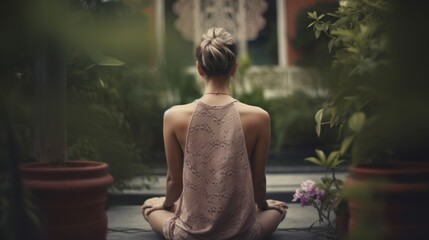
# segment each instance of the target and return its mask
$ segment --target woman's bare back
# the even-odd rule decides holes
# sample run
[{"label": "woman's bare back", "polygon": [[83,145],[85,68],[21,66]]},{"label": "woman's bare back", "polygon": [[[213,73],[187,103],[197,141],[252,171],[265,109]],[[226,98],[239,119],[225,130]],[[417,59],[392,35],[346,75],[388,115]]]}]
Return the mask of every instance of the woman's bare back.
[{"label": "woman's bare back", "polygon": [[[249,157],[251,157],[255,147],[259,135],[270,131],[270,127],[269,123],[270,119],[269,114],[264,110],[262,108],[253,106],[239,102],[237,102],[236,106],[239,113],[242,124],[245,137],[246,145]],[[186,141],[187,132],[190,120],[197,104],[197,102],[195,101],[191,103],[182,105],[177,105],[169,109],[165,114],[171,117],[174,130],[177,139],[183,151]],[[202,100],[204,103],[215,106],[224,104],[228,102],[219,102],[216,104],[205,102],[203,98]]]}]

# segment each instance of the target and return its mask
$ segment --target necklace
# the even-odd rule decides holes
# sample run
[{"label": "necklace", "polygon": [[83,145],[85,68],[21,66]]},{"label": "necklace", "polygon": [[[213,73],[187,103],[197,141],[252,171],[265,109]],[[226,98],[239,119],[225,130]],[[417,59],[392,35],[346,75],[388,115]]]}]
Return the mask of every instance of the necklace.
[{"label": "necklace", "polygon": [[222,95],[232,95],[230,93],[224,92],[206,92],[203,94],[207,94]]}]

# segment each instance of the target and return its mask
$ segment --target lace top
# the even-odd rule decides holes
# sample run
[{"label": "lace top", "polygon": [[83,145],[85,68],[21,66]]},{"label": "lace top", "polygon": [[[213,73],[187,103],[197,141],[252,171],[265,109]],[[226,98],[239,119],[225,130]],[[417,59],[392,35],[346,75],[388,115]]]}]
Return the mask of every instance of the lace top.
[{"label": "lace top", "polygon": [[164,234],[167,239],[244,239],[248,240],[257,238],[261,229],[260,224],[255,221],[256,209],[254,199],[251,172],[240,116],[235,106],[236,101],[220,106],[211,106],[199,101],[194,111],[189,125],[184,156],[183,179],[183,190],[176,213],[176,217],[170,220],[164,227]]}]

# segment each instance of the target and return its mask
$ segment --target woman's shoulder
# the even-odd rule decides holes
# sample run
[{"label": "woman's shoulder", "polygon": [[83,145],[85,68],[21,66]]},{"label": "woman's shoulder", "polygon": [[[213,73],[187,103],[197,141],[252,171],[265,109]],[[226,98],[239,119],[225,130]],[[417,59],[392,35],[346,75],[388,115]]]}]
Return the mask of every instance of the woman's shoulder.
[{"label": "woman's shoulder", "polygon": [[262,118],[269,118],[269,115],[267,111],[260,107],[247,104],[241,102],[237,102],[237,108],[241,115],[251,115],[258,116]]},{"label": "woman's shoulder", "polygon": [[174,118],[183,117],[191,115],[195,108],[196,104],[196,102],[192,102],[187,104],[177,105],[173,106],[166,110],[164,114],[164,118]]}]

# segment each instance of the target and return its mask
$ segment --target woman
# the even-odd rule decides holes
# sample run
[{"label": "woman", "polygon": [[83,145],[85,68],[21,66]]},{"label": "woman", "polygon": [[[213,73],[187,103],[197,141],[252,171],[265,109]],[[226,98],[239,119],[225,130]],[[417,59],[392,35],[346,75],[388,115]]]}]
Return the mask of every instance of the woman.
[{"label": "woman", "polygon": [[251,106],[240,102],[231,97],[229,86],[232,77],[237,69],[237,47],[229,33],[222,28],[212,28],[203,34],[201,44],[196,48],[197,68],[199,73],[205,80],[205,91],[201,98],[189,104],[175,106],[165,112],[163,133],[168,167],[166,197],[148,199],[142,206],[143,215],[156,233],[163,234],[166,239],[247,239],[267,239],[286,215],[287,204],[283,202],[265,199],[266,188],[265,173],[265,166],[270,143],[270,118],[267,112],[258,107]]}]

